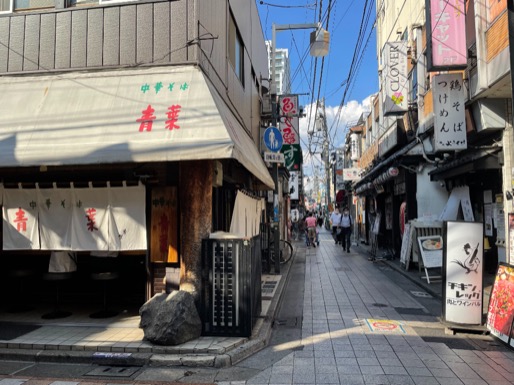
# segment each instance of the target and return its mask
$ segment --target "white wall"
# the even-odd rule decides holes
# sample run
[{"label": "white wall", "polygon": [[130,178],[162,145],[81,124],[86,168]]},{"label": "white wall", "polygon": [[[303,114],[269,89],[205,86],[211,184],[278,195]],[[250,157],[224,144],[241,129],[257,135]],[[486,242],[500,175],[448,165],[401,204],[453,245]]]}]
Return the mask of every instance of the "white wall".
[{"label": "white wall", "polygon": [[445,187],[440,185],[440,182],[431,182],[428,173],[434,168],[429,165],[424,167],[422,172],[417,174],[417,191],[416,195],[417,203],[418,217],[421,221],[424,217],[428,220],[437,220],[445,205],[448,199],[449,195]]}]

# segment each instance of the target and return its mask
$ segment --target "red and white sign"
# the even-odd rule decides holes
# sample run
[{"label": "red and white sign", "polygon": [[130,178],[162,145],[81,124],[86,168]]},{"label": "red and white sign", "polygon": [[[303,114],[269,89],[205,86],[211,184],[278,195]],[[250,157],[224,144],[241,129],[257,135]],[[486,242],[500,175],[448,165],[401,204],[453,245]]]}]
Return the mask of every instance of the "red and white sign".
[{"label": "red and white sign", "polygon": [[283,137],[284,144],[300,144],[299,127],[299,116],[298,95],[281,95],[279,98],[279,108],[280,122],[279,127]]}]

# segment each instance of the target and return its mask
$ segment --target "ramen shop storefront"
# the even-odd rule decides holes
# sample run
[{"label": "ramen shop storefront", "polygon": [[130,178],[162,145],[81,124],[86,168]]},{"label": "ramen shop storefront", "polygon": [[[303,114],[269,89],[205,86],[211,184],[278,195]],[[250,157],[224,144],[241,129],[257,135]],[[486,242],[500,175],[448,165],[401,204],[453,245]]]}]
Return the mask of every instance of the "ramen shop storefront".
[{"label": "ramen shop storefront", "polygon": [[[179,226],[187,218],[205,218],[207,235],[211,224],[205,216],[205,205],[191,205],[187,201],[197,186],[205,182],[194,171],[202,168],[205,175],[211,174],[214,159],[228,164],[232,183],[249,183],[273,189],[274,183],[253,140],[205,74],[196,66],[172,66],[123,70],[36,76],[1,77],[0,84],[4,92],[0,94],[0,172],[4,186],[2,196],[3,209],[2,252],[0,258],[5,276],[1,296],[8,302],[25,302],[28,293],[32,302],[40,295],[49,304],[55,299],[55,287],[60,287],[61,296],[71,296],[79,303],[94,302],[101,305],[106,290],[114,301],[135,297],[134,303],[140,305],[155,293],[161,291],[164,267],[171,266],[182,271],[189,268],[181,254],[181,244],[200,244],[201,238],[197,239],[187,230],[182,235]],[[53,268],[62,275],[48,276]],[[66,269],[76,270],[70,279],[68,273]],[[111,271],[111,276],[98,274]]]}]

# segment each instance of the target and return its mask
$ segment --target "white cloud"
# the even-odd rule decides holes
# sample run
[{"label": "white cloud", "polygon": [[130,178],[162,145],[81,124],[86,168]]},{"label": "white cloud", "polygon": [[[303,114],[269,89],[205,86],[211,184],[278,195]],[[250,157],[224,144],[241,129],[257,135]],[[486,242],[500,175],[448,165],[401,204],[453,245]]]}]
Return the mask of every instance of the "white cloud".
[{"label": "white cloud", "polygon": [[[339,114],[339,106],[325,106],[326,118],[329,136],[330,149],[341,147],[345,140],[347,129],[357,122],[363,112],[370,112],[370,102],[371,96],[369,96],[360,102],[353,100],[344,105]],[[321,159],[321,154],[323,147],[324,137],[323,130],[318,131],[319,124],[316,124],[315,113],[316,115],[316,103],[305,106],[306,117],[300,120],[300,135],[303,153],[304,167],[304,171],[305,175],[312,175],[313,167],[325,167]],[[322,112],[321,107],[317,111]],[[309,129],[311,134],[307,133]]]}]

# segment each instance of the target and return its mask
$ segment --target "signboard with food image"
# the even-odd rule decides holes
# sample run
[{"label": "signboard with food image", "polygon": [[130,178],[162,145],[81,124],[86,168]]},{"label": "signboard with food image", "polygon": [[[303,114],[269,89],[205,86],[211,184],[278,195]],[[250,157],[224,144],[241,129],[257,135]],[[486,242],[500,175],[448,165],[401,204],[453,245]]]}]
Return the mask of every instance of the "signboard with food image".
[{"label": "signboard with food image", "polygon": [[513,343],[512,339],[513,335],[512,331],[512,327],[514,312],[514,267],[500,262],[498,268],[490,298],[486,325],[488,330],[495,336],[506,343]]},{"label": "signboard with food image", "polygon": [[428,268],[442,267],[443,247],[443,241],[441,236],[437,235],[427,236],[418,237],[418,241],[420,246],[421,255],[423,260],[423,265]]}]

